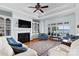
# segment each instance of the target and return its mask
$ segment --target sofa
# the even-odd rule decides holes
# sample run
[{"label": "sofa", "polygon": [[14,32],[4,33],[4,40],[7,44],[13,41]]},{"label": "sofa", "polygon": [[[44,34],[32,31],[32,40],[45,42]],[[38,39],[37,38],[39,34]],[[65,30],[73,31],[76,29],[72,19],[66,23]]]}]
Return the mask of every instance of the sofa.
[{"label": "sofa", "polygon": [[66,40],[72,39],[70,40],[74,41],[76,40],[79,39],[79,36],[77,35],[65,34],[67,35],[62,38]]},{"label": "sofa", "polygon": [[[13,50],[10,45],[9,46],[7,39],[6,41],[6,37],[2,36],[1,38],[0,36],[0,56],[37,56],[37,52],[36,51],[32,49],[27,47],[26,45],[22,44],[23,46],[24,47],[28,50],[26,51],[15,55],[14,51]],[[18,41],[17,40],[17,42],[18,42]]]},{"label": "sofa", "polygon": [[78,54],[79,50],[79,39],[74,41],[73,41],[70,47],[63,44],[61,44],[55,47],[50,49],[48,52],[48,56],[79,56],[79,52]]},{"label": "sofa", "polygon": [[44,33],[39,33],[38,36],[39,39],[42,40],[48,40],[48,35]]}]

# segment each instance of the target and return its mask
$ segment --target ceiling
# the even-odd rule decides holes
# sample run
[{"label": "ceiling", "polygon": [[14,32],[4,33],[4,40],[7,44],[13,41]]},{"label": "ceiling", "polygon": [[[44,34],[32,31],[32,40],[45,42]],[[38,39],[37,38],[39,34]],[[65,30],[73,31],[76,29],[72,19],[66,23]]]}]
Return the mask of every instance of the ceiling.
[{"label": "ceiling", "polygon": [[51,13],[52,10],[55,14],[56,10],[54,12],[53,10],[62,6],[67,5],[68,6],[73,4],[63,3],[41,3],[42,7],[44,5],[48,5],[50,7],[42,9],[44,10],[44,13],[42,13],[38,11],[34,13],[32,12],[36,9],[30,8],[27,7],[31,6],[35,6],[37,4],[35,3],[0,3],[0,7],[4,7],[8,9],[14,10],[27,14],[31,15],[33,18],[33,16],[40,17],[45,16]]}]

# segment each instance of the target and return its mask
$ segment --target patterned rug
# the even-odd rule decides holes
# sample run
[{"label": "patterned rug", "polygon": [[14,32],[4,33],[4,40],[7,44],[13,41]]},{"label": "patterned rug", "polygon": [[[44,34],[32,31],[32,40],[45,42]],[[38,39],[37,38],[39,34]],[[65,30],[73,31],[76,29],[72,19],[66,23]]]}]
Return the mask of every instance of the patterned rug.
[{"label": "patterned rug", "polygon": [[38,52],[36,53],[40,56],[47,56],[48,54],[48,50],[60,44],[60,42],[52,41],[46,40],[48,41],[42,41],[36,42],[32,44],[31,43],[28,47],[33,49]]}]

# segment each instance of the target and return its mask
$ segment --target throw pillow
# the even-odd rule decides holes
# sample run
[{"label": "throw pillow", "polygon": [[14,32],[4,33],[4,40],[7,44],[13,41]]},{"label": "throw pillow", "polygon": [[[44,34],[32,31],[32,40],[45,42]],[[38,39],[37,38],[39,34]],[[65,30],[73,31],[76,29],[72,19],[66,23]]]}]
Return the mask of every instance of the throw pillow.
[{"label": "throw pillow", "polygon": [[12,48],[15,54],[21,53],[26,51],[28,49],[24,47],[23,48],[22,43],[18,43],[16,40],[11,37],[12,38],[7,38],[7,40],[9,44]]},{"label": "throw pillow", "polygon": [[22,43],[19,43],[15,41],[15,38],[14,40],[11,36],[11,38],[7,38],[7,40],[9,44],[9,45],[13,46],[17,46],[22,47]]}]

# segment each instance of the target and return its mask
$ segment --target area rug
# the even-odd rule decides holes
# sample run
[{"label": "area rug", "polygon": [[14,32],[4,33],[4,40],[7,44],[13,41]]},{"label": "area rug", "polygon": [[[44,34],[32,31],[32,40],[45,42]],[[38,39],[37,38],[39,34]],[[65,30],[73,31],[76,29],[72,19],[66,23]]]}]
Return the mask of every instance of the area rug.
[{"label": "area rug", "polygon": [[37,53],[39,56],[47,56],[48,54],[48,50],[60,44],[61,43],[56,41],[52,41],[46,40],[48,41],[42,41],[36,42],[32,44],[31,44],[27,47],[34,49]]}]

